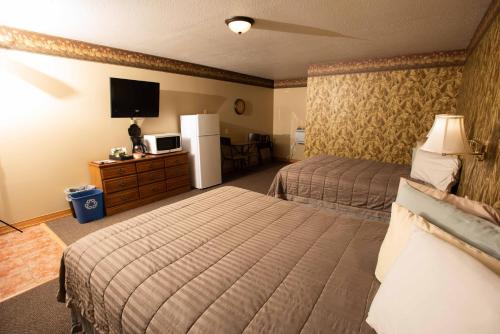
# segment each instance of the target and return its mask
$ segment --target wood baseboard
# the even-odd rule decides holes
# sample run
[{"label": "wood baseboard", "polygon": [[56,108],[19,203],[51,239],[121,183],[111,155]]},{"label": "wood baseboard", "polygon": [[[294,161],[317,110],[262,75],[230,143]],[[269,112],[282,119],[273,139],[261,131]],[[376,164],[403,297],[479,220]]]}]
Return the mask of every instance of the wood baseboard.
[{"label": "wood baseboard", "polygon": [[[71,209],[63,210],[33,218],[13,224],[13,225],[21,230],[28,227],[33,226],[52,221],[59,218],[66,217],[71,215]],[[0,235],[6,234],[11,232],[15,232],[20,233],[7,226],[0,226]]]}]

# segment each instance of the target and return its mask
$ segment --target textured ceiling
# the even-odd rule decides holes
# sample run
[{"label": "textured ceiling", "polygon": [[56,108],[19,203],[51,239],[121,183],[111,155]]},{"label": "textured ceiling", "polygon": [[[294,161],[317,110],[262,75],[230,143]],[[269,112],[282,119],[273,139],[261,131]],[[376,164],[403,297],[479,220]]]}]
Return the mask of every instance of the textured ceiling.
[{"label": "textured ceiling", "polygon": [[[223,0],[173,1],[159,0],[0,0],[0,24],[12,27],[175,59],[277,80],[307,76],[308,64],[362,59],[373,57],[383,57],[466,48],[491,0],[294,0],[251,0],[245,1]],[[223,20],[234,15],[244,15],[257,19],[254,27],[246,34],[239,36],[229,31]],[[354,37],[338,37],[337,34]]]}]

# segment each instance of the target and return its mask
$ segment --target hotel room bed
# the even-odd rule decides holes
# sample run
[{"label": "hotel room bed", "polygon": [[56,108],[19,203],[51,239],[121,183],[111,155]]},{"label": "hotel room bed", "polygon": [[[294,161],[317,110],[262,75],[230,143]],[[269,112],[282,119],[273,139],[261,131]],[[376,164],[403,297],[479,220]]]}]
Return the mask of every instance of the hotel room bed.
[{"label": "hotel room bed", "polygon": [[235,187],[222,187],[158,209],[93,233],[69,246],[63,254],[58,301],[66,301],[76,319],[100,333],[345,333],[374,333],[365,321],[370,304],[379,284],[374,275],[378,252],[387,229],[387,224],[282,200]]},{"label": "hotel room bed", "polygon": [[410,178],[411,166],[387,163],[376,161],[346,158],[329,155],[320,155],[285,166],[277,173],[269,190],[268,195],[284,199],[330,208],[343,210],[373,219],[386,220],[390,217],[391,204],[396,198],[400,177]]}]

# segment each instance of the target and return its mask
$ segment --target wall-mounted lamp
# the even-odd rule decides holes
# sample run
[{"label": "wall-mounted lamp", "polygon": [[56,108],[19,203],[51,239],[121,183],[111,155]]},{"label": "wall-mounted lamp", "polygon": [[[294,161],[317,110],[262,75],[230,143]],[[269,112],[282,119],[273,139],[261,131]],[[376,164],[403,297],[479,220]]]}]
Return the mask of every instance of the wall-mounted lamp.
[{"label": "wall-mounted lamp", "polygon": [[443,155],[474,155],[480,161],[484,160],[485,150],[485,146],[477,140],[467,140],[464,127],[464,117],[459,115],[439,114],[441,115],[436,115],[435,120],[431,129],[427,136],[427,140],[420,149],[428,152],[439,153]]},{"label": "wall-mounted lamp", "polygon": [[232,31],[237,34],[241,34],[245,33],[250,30],[251,26],[256,22],[252,18],[243,16],[236,16],[225,20],[225,22],[231,31]]}]

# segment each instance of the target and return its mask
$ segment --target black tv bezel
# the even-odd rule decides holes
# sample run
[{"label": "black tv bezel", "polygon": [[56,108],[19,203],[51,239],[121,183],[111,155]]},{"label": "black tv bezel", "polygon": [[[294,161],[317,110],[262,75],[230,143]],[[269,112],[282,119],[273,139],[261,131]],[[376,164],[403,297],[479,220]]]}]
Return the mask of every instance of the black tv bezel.
[{"label": "black tv bezel", "polygon": [[[109,85],[110,93],[110,117],[113,118],[157,118],[159,117],[160,84],[161,83],[148,81],[131,79],[112,77],[110,77],[110,82],[109,80],[110,86]],[[117,116],[113,114],[113,101],[112,86],[112,82],[113,80],[117,80],[124,81],[140,83],[146,83],[155,85],[157,87],[158,97],[158,106],[157,111],[154,116],[137,115],[123,116]]]}]

